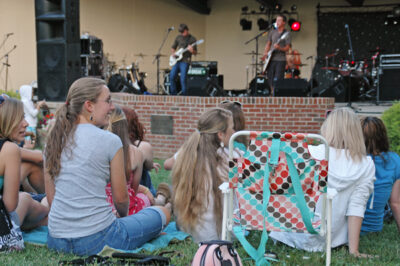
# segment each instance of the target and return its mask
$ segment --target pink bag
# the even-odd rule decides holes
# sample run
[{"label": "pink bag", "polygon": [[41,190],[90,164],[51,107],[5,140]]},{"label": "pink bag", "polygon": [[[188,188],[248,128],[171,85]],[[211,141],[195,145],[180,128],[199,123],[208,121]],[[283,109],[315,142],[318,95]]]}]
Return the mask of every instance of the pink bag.
[{"label": "pink bag", "polygon": [[192,262],[192,266],[223,266],[221,265],[228,266],[228,265],[243,266],[240,258],[236,251],[233,247],[232,242],[220,240],[212,240],[214,241],[201,242],[200,246],[195,255]]}]

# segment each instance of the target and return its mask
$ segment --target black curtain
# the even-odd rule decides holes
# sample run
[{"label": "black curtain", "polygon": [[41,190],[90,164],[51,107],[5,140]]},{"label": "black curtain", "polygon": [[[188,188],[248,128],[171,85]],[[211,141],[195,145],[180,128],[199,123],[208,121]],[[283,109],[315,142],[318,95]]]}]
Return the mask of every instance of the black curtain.
[{"label": "black curtain", "polygon": [[400,54],[400,25],[385,25],[385,21],[389,12],[346,12],[340,13],[326,12],[328,13],[318,12],[318,36],[317,59],[316,64],[313,70],[313,76],[316,81],[317,86],[313,93],[324,90],[336,85],[341,78],[338,71],[334,69],[326,70],[320,68],[326,66],[326,55],[336,53],[337,55],[329,59],[328,67],[333,68],[338,67],[341,60],[351,60],[351,56],[348,51],[350,50],[347,32],[345,25],[349,26],[355,61],[363,60],[371,67],[371,58],[374,54],[373,50],[378,47],[382,49],[382,54]]}]

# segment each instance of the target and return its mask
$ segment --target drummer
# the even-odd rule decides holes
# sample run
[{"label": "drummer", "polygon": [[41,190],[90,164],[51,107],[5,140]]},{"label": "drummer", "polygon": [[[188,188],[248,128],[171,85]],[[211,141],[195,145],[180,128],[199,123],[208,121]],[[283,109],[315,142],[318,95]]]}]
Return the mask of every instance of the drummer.
[{"label": "drummer", "polygon": [[286,67],[286,71],[285,78],[292,78],[299,79],[300,77],[300,73],[301,59],[300,54],[297,50],[290,48],[287,54],[286,55],[287,62]]}]

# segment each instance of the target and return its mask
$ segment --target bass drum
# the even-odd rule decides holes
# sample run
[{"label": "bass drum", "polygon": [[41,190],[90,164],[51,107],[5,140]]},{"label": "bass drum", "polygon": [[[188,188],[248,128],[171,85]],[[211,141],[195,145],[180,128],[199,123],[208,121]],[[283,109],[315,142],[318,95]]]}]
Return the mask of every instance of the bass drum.
[{"label": "bass drum", "polygon": [[270,96],[271,92],[271,89],[267,78],[263,76],[257,76],[250,82],[249,87],[249,95],[256,96]]}]

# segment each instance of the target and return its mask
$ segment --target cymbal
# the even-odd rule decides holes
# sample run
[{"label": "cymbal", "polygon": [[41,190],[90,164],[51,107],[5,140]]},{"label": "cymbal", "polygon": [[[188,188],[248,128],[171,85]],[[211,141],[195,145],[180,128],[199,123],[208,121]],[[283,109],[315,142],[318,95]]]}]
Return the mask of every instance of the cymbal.
[{"label": "cymbal", "polygon": [[134,54],[134,56],[144,57],[148,55],[142,54],[144,53],[140,53],[138,54]]},{"label": "cymbal", "polygon": [[296,64],[295,63],[292,65],[299,66],[301,67],[302,66],[307,66],[309,64]]},{"label": "cymbal", "polygon": [[304,55],[301,53],[295,53],[291,52],[293,53],[288,53],[285,55]]},{"label": "cymbal", "polygon": [[[159,57],[167,57],[167,55],[161,54],[158,55]],[[158,56],[157,55],[152,55],[155,56]]]},{"label": "cymbal", "polygon": [[321,67],[322,70],[338,70],[338,67]]},{"label": "cymbal", "polygon": [[249,65],[254,66],[262,66],[265,64],[261,63],[259,63],[257,64],[253,63]]},{"label": "cymbal", "polygon": [[261,53],[257,53],[254,51],[250,51],[252,52],[242,53],[245,55],[261,55]]}]

